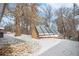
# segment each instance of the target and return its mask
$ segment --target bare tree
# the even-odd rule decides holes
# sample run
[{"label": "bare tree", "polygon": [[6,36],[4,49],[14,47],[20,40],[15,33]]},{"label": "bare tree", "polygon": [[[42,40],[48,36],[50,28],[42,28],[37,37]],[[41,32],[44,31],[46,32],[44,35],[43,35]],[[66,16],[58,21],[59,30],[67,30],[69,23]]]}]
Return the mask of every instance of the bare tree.
[{"label": "bare tree", "polygon": [[[33,29],[34,27],[35,29],[35,24],[38,16],[37,15],[37,8],[38,4],[19,4],[16,6],[15,13],[14,13],[16,18],[15,22],[16,20],[15,26],[16,24],[16,34],[19,35],[20,35],[21,31],[21,30],[23,27],[26,28],[25,30],[23,29],[25,31],[26,30],[26,34],[31,34],[31,32]],[[30,27],[30,30],[27,28]],[[21,21],[21,22],[20,23],[20,21]],[[21,29],[21,27],[22,27],[22,28]]]},{"label": "bare tree", "polygon": [[1,21],[1,20],[4,14],[7,4],[8,3],[4,3],[3,5],[2,12],[0,18],[0,23]]},{"label": "bare tree", "polygon": [[21,11],[22,6],[19,4],[17,4],[14,14],[15,16],[15,27],[16,25],[15,34],[16,32],[15,36],[17,36],[21,35],[21,30],[20,25],[22,24],[20,24],[22,13],[22,9]]},{"label": "bare tree", "polygon": [[71,9],[72,8],[62,7],[58,10],[60,11],[56,11],[58,16],[57,24],[59,32],[63,34],[65,39],[65,37],[73,36],[71,35],[74,34],[73,30],[73,26],[72,15],[73,17]]},{"label": "bare tree", "polygon": [[49,4],[48,4],[46,8],[40,8],[44,11],[42,13],[44,14],[45,22],[46,27],[49,27],[50,25],[51,19],[53,15],[52,8]]}]

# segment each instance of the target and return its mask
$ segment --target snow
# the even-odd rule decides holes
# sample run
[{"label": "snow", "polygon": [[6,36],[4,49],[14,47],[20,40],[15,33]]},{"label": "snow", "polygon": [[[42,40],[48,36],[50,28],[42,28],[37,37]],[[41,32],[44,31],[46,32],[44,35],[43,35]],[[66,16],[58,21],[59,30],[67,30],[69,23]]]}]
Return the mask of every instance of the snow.
[{"label": "snow", "polygon": [[31,35],[27,35],[23,34],[20,36],[15,36],[15,34],[13,33],[9,33],[8,31],[8,33],[4,35],[8,36],[18,39],[22,40],[28,43],[28,44],[35,45],[33,46],[38,45],[39,45],[37,42],[33,41]]},{"label": "snow", "polygon": [[[39,44],[39,49],[34,51],[32,54],[28,54],[32,56],[36,56],[40,55],[52,47],[53,47],[61,42],[61,39],[48,38],[36,39],[32,38],[31,35],[25,35],[23,34],[20,36],[15,37],[14,34],[15,33],[8,33],[5,35],[12,37],[20,39],[26,41],[28,41],[28,43],[35,44],[35,45]],[[36,45],[36,47],[37,47],[37,46]],[[25,52],[25,54],[26,54],[26,53]]]},{"label": "snow", "polygon": [[48,38],[46,37],[52,38],[50,37],[54,38],[58,38],[59,35],[54,35],[51,33],[50,32],[51,35],[50,35],[47,33],[44,34],[46,35],[42,35],[38,36],[41,37],[46,38],[44,37]]},{"label": "snow", "polygon": [[79,23],[76,28],[77,31],[79,31]]},{"label": "snow", "polygon": [[37,40],[33,39],[33,40],[37,41],[41,47],[41,49],[40,50],[35,52],[35,53],[32,54],[32,56],[36,56],[40,55],[52,47],[53,47],[61,42],[61,39],[57,39],[49,38],[50,39],[46,38],[41,39]]},{"label": "snow", "polygon": [[0,25],[0,29],[4,29],[5,28]]},{"label": "snow", "polygon": [[[79,55],[78,52],[79,54],[79,48],[78,50],[79,46],[79,42],[72,41],[68,40],[64,39],[66,40],[62,39],[58,39],[50,38],[45,38],[37,39],[31,38],[31,36],[30,35],[26,35],[22,34],[21,36],[15,37],[14,34],[15,33],[9,33],[5,34],[6,38],[8,37],[9,38],[10,37],[19,38],[19,39],[27,41],[31,41],[31,43],[36,42],[35,45],[36,45],[37,45],[37,43],[41,46],[38,46],[39,47],[39,49],[35,49],[33,53],[31,53],[27,54],[26,52],[21,55],[22,56],[28,56],[26,55],[31,56],[38,56],[49,55],[47,56],[51,55],[49,56],[58,55],[65,55],[63,56],[68,55],[68,56],[71,55]],[[75,48],[73,50],[73,47],[77,47]],[[36,47],[38,47],[36,46],[34,48]],[[26,39],[27,39],[28,40],[26,40]],[[10,41],[10,40],[9,39],[9,41]],[[28,43],[29,43],[30,42],[28,42]]]},{"label": "snow", "polygon": [[76,18],[74,19],[79,19],[79,15],[78,15],[74,17]]},{"label": "snow", "polygon": [[42,54],[39,56],[79,56],[79,42],[78,41],[74,41],[67,39],[63,39],[60,43],[55,46],[50,48],[50,49],[46,51]]},{"label": "snow", "polygon": [[0,27],[0,29],[5,29],[2,27]]},{"label": "snow", "polygon": [[31,41],[32,38],[31,35],[26,35],[22,34],[21,36],[15,36],[15,33],[11,33],[9,32],[5,35],[12,37],[19,39],[26,41]]}]

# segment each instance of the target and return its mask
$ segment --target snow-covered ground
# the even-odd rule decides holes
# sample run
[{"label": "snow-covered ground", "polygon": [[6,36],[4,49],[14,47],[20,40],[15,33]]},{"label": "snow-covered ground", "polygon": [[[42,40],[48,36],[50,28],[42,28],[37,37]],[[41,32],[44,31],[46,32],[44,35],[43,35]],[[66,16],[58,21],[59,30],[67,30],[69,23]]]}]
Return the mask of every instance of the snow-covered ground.
[{"label": "snow-covered ground", "polygon": [[[39,44],[40,45],[40,49],[29,55],[33,56],[37,56],[40,55],[52,47],[53,47],[62,41],[60,40],[62,39],[58,39],[48,38],[36,39],[33,38],[29,35],[25,35],[23,34],[20,36],[15,37],[14,34],[10,33],[4,35],[12,37],[19,39],[26,41],[27,41],[36,45]],[[35,44],[35,42],[36,42],[36,43]]]},{"label": "snow-covered ground", "polygon": [[33,39],[38,42],[41,47],[39,50],[39,51],[34,52],[32,55],[32,56],[36,56],[40,55],[52,47],[53,47],[61,42],[61,40],[59,39],[47,38],[42,38],[44,39],[37,40]]},{"label": "snow-covered ground", "polygon": [[26,41],[31,41],[32,38],[31,35],[27,35],[21,34],[21,36],[16,36],[14,35],[16,34],[12,33],[9,32],[4,35],[7,36],[8,36],[19,39]]},{"label": "snow-covered ground", "polygon": [[[58,56],[68,56],[72,55],[75,56],[79,55],[79,42],[73,41],[71,41],[67,39],[59,39],[51,38],[47,38],[35,39],[33,38],[29,35],[25,35],[23,34],[20,36],[15,37],[14,34],[10,33],[3,35],[6,37],[10,37],[17,38],[19,41],[19,39],[22,40],[26,41],[27,42],[32,44],[30,45],[34,45],[34,49],[36,47],[38,47],[40,48],[36,50],[32,53],[29,53],[28,56],[55,56],[53,55]],[[23,54],[21,55],[27,56],[27,53],[26,52]],[[10,40],[9,39],[9,41],[10,41]],[[35,46],[35,45],[36,45],[37,46]],[[38,46],[38,45],[39,45],[40,46]]]},{"label": "snow-covered ground", "polygon": [[65,40],[66,39],[63,40],[58,44],[56,46],[52,47],[40,55],[41,56],[79,56],[79,42],[77,41]]},{"label": "snow-covered ground", "polygon": [[[40,47],[39,47],[39,44],[36,42],[32,40],[31,40],[31,36],[30,35],[29,36],[28,35],[25,35],[23,34],[20,36],[15,37],[13,33],[6,33],[6,34],[4,34],[4,38],[0,38],[0,48],[5,47],[5,44],[7,45],[7,44],[10,44],[11,46],[19,46],[20,48],[18,51],[19,54],[16,53],[16,54],[13,55],[18,55],[18,56],[27,56],[33,53],[34,51],[39,50]],[[24,45],[23,46],[21,46],[21,43],[25,44],[25,45],[28,45],[28,47],[27,48],[24,48],[25,50],[22,53],[19,52],[20,51],[20,49],[22,49],[22,47],[24,47]],[[27,51],[27,49],[29,50]],[[9,51],[7,50],[7,51]],[[29,48],[29,49],[28,48]],[[15,50],[16,51],[16,50]]]},{"label": "snow-covered ground", "polygon": [[36,41],[32,40],[32,39],[31,35],[27,35],[23,34],[20,36],[15,36],[15,34],[13,33],[6,33],[8,34],[4,34],[6,35],[4,36],[11,37],[22,40],[27,42],[28,43],[35,45],[39,45],[38,44]]}]

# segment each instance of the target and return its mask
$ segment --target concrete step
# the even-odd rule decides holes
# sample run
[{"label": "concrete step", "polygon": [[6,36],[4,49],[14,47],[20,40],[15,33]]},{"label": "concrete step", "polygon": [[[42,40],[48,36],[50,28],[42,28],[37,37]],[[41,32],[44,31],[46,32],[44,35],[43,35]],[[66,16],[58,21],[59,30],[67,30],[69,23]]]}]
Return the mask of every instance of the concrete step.
[{"label": "concrete step", "polygon": [[39,35],[39,38],[57,38],[59,36],[57,35]]}]

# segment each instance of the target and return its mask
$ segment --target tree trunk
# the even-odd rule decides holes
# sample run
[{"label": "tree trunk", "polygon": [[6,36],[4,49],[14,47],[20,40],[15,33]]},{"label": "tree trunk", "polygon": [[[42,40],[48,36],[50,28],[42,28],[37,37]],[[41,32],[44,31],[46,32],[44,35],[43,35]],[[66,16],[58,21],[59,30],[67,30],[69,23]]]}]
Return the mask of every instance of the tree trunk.
[{"label": "tree trunk", "polygon": [[15,25],[16,27],[15,32],[15,36],[20,36],[21,35],[20,26],[20,21],[19,17],[16,16]]},{"label": "tree trunk", "polygon": [[3,6],[2,12],[0,18],[0,23],[1,21],[1,20],[4,14],[7,3],[4,3]]},{"label": "tree trunk", "polygon": [[32,29],[31,27],[32,31],[32,38],[36,38],[37,40],[38,36],[38,33],[36,28],[34,24],[32,24]]}]

